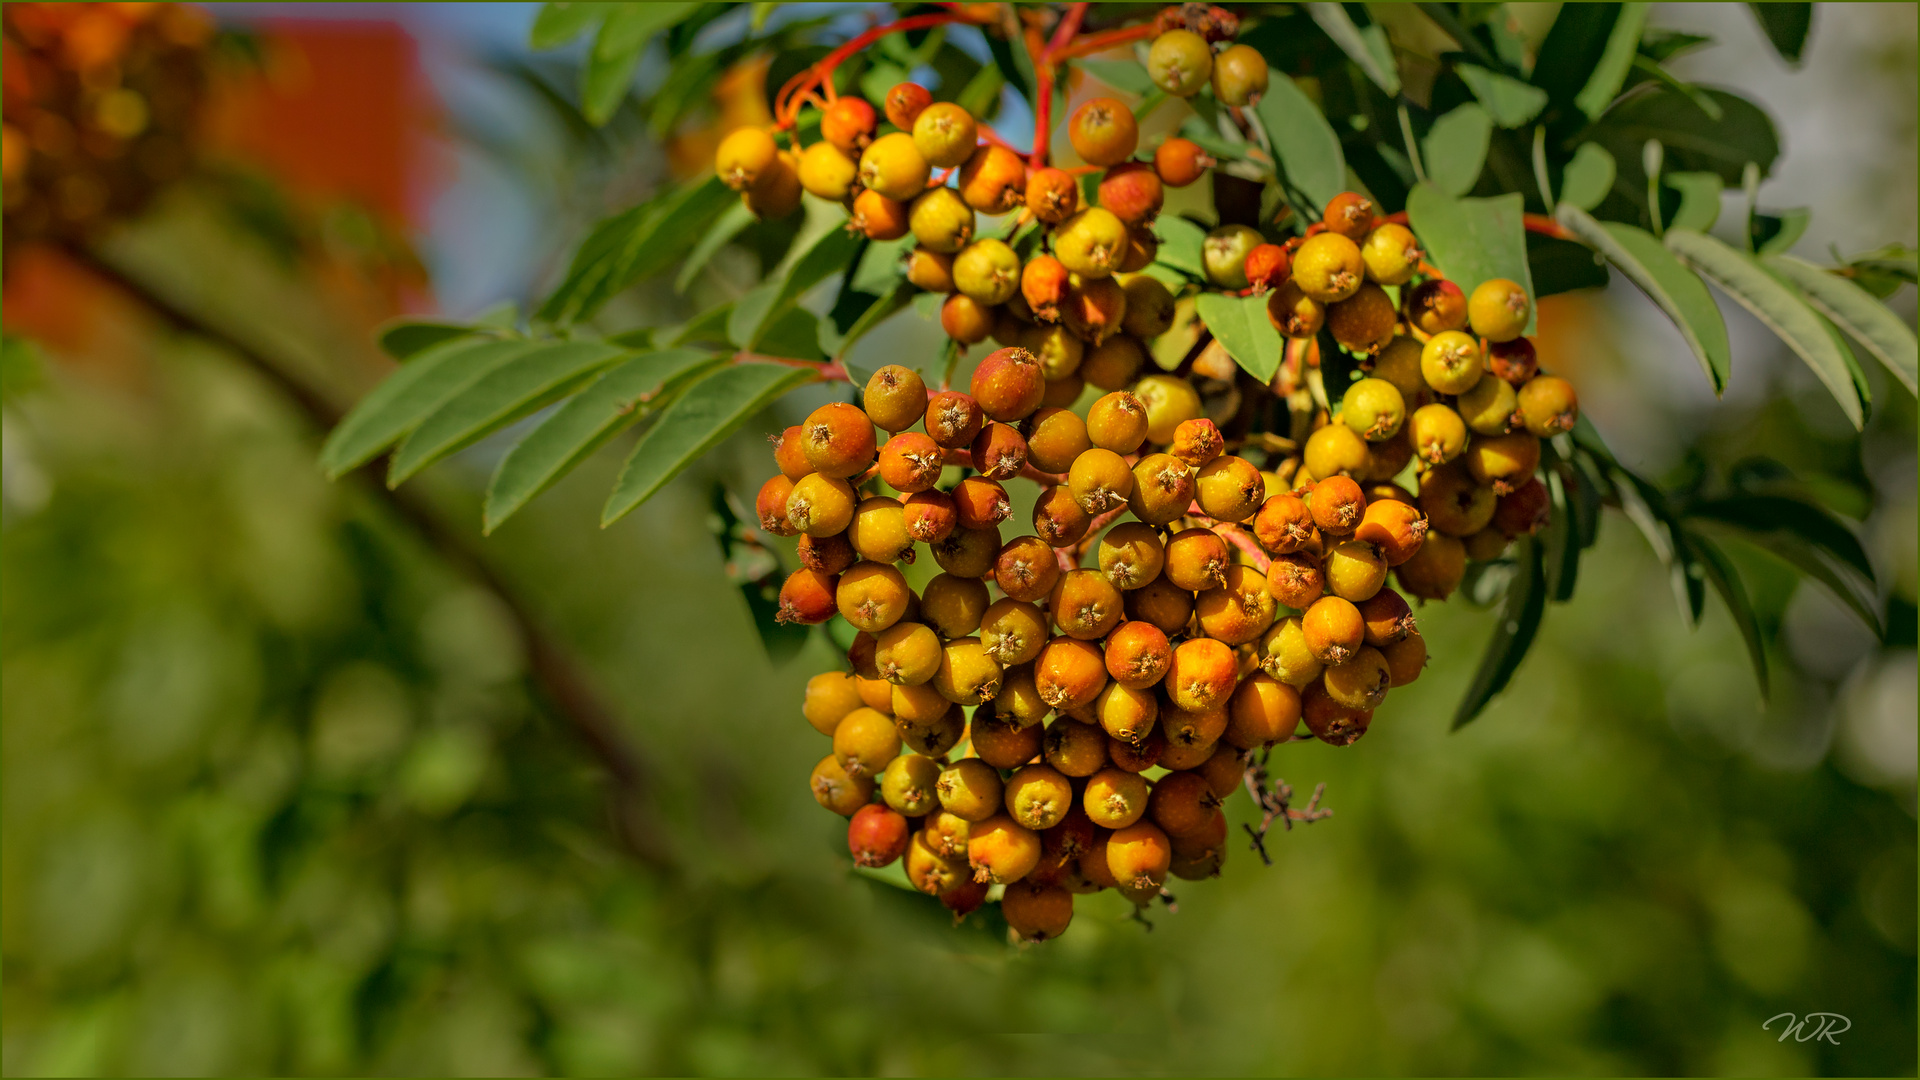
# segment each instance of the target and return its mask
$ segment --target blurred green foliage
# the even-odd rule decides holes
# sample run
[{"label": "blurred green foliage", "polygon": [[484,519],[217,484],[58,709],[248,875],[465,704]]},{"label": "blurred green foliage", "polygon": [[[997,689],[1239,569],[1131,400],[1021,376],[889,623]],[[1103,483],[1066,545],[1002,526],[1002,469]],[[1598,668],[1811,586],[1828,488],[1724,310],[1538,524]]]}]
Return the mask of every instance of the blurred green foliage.
[{"label": "blurred green foliage", "polygon": [[[1275,751],[1275,769],[1304,790],[1324,780],[1337,817],[1272,839],[1274,868],[1237,849],[1222,879],[1184,886],[1147,932],[1111,894],[1083,903],[1069,935],[1042,948],[1008,948],[982,912],[956,933],[938,905],[851,874],[838,821],[812,804],[803,776],[824,744],[796,715],[805,675],[833,661],[817,635],[792,664],[769,665],[705,520],[713,483],[756,471],[766,416],[617,529],[588,527],[616,454],[598,459],[494,540],[492,552],[577,645],[661,768],[656,790],[680,869],[666,876],[638,869],[609,840],[598,769],[529,693],[523,651],[493,597],[455,576],[361,489],[328,487],[311,468],[315,436],[264,384],[203,348],[172,343],[143,395],[105,390],[61,372],[9,404],[0,647],[4,649],[4,1070],[9,1073],[1261,1073],[1284,1072],[1912,1073],[1915,1047],[1914,822],[1908,810],[1826,764],[1818,687],[1783,676],[1763,709],[1724,616],[1684,630],[1654,559],[1624,520],[1609,516],[1579,600],[1556,612],[1515,685],[1468,734],[1444,734],[1486,617],[1458,603],[1424,613],[1437,662],[1351,750],[1302,743]],[[1839,1011],[1854,1023],[1837,1045],[1782,1043],[1759,1025],[1780,1012]],[[486,463],[450,468],[477,492]]]}]

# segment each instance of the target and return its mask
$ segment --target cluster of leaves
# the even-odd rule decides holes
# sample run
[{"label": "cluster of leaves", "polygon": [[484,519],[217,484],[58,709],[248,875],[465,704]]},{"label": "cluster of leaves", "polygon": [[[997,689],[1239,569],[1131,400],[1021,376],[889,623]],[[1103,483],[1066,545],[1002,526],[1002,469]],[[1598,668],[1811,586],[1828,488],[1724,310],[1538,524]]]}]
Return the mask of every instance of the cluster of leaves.
[{"label": "cluster of leaves", "polygon": [[[1605,284],[1614,270],[1645,292],[1672,321],[1717,394],[1732,371],[1729,336],[1709,284],[1751,312],[1807,363],[1856,429],[1872,409],[1870,386],[1850,341],[1872,353],[1910,393],[1916,386],[1916,336],[1878,300],[1916,275],[1912,251],[1887,248],[1824,268],[1788,253],[1808,224],[1807,210],[1762,211],[1757,192],[1780,150],[1766,113],[1737,94],[1685,84],[1663,65],[1707,40],[1648,28],[1646,4],[1565,5],[1536,51],[1507,24],[1502,5],[1418,4],[1419,13],[1455,47],[1424,57],[1355,4],[1245,5],[1242,41],[1261,50],[1274,70],[1269,91],[1238,126],[1202,95],[1181,130],[1223,161],[1215,212],[1280,235],[1318,217],[1318,208],[1358,180],[1384,214],[1404,211],[1431,259],[1466,290],[1493,276],[1521,282],[1535,298]],[[900,270],[899,249],[832,228],[789,231],[764,283],[681,324],[602,335],[589,328],[608,300],[641,280],[675,271],[682,291],[721,248],[762,227],[711,174],[672,187],[600,223],[584,240],[562,280],[520,329],[509,315],[488,325],[404,324],[382,341],[405,365],[363,402],[328,441],[322,464],[335,476],[390,450],[390,484],[519,420],[564,400],[506,453],[488,489],[484,525],[490,531],[616,434],[647,421],[601,515],[604,526],[632,510],[775,399],[802,384],[842,374],[848,348],[875,325],[917,303]],[[1469,721],[1505,684],[1531,644],[1547,599],[1568,600],[1603,504],[1623,509],[1675,569],[1688,617],[1698,619],[1710,583],[1746,632],[1763,685],[1765,659],[1742,581],[1719,543],[1728,534],[1765,547],[1832,588],[1878,630],[1882,622],[1871,571],[1850,528],[1811,498],[1743,488],[1715,498],[1673,497],[1619,465],[1590,426],[1548,448],[1555,525],[1496,567],[1481,592],[1506,610],[1456,723]],[[766,4],[547,4],[534,27],[535,46],[556,46],[593,32],[580,89],[584,117],[602,123],[626,97],[642,55],[659,40],[668,65],[664,82],[635,105],[657,133],[679,126],[729,65],[771,53],[770,90],[826,52],[840,32],[828,17],[781,21]],[[990,63],[975,59],[943,29],[891,36],[835,73],[842,84],[876,99],[907,73],[932,67],[946,92],[986,114],[1005,89],[1031,100],[1037,80],[1022,42],[982,33]],[[1200,293],[1197,317],[1253,378],[1271,380],[1282,350],[1259,299]],[[1185,291],[1199,291],[1201,225],[1169,214],[1155,225],[1162,243],[1152,272]],[[1775,48],[1795,61],[1809,31],[1811,4],[1753,5]],[[1090,76],[1138,97],[1139,115],[1168,105],[1137,62],[1076,60]],[[1360,365],[1323,334],[1320,397],[1335,402]],[[1737,245],[1712,236],[1726,188],[1744,189],[1748,217]],[[1140,18],[1153,9],[1104,4],[1090,12],[1089,28]],[[839,288],[825,317],[800,306],[802,296],[838,275]]]}]

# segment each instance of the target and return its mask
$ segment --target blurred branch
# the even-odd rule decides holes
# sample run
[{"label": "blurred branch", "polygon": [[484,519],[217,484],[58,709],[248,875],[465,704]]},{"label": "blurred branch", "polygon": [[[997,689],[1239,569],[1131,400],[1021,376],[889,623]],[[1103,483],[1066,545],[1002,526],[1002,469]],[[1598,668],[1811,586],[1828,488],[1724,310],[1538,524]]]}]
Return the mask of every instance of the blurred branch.
[{"label": "blurred branch", "polygon": [[[624,847],[638,860],[657,869],[669,869],[674,862],[646,789],[653,773],[640,750],[624,734],[620,720],[595,691],[582,667],[543,627],[502,576],[481,556],[473,537],[444,523],[428,501],[412,490],[392,490],[358,472],[351,481],[405,522],[453,568],[484,585],[503,602],[527,646],[531,674],[543,697],[606,770],[611,780],[610,807],[615,831]],[[84,269],[132,297],[176,331],[205,339],[240,359],[294,402],[320,434],[332,429],[344,414],[342,409],[284,371],[255,348],[172,301],[83,247],[65,244],[61,251]]]}]

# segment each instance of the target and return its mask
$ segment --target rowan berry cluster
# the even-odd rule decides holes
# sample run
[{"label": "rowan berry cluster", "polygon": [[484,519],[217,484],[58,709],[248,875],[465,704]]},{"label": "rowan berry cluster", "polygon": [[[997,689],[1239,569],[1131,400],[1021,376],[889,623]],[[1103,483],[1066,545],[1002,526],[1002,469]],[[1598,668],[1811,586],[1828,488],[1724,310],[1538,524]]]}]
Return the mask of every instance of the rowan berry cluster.
[{"label": "rowan berry cluster", "polygon": [[[1428,655],[1407,599],[1442,600],[1460,584],[1468,558],[1490,559],[1544,521],[1550,502],[1536,473],[1542,440],[1569,429],[1578,410],[1569,384],[1537,371],[1526,291],[1511,281],[1485,281],[1469,296],[1426,263],[1412,232],[1356,193],[1340,194],[1301,235],[1276,244],[1246,225],[1213,229],[1202,246],[1203,273],[1216,289],[1268,296],[1268,315],[1302,365],[1324,344],[1354,352],[1366,374],[1310,418],[1303,446],[1257,441],[1207,404],[1186,371],[1148,370],[1149,342],[1172,327],[1176,297],[1149,267],[1165,187],[1195,183],[1215,163],[1194,142],[1169,137],[1142,161],[1133,112],[1110,98],[1085,101],[1066,125],[1075,152],[1101,174],[1090,206],[1069,171],[1023,161],[962,109],[907,83],[890,90],[881,109],[849,96],[825,104],[817,144],[781,150],[766,130],[736,131],[719,148],[717,170],[757,214],[789,213],[805,191],[849,206],[849,227],[875,239],[914,238],[905,274],[919,288],[945,293],[940,322],[960,345],[996,340],[962,393],[894,364],[873,373],[858,404],[830,403],[775,438],[779,473],[760,489],[755,510],[765,532],[797,538],[801,565],[780,591],[779,618],[808,625],[842,617],[855,631],[848,667],[810,680],[802,712],[834,746],[812,772],[820,805],[848,817],[850,853],[864,867],[903,861],[910,882],[964,916],[998,888],[1007,923],[1028,941],[1058,937],[1071,921],[1075,896],[1110,888],[1145,906],[1168,879],[1217,875],[1226,855],[1225,801],[1254,767],[1249,752],[1302,737],[1346,746],[1364,735],[1388,690],[1418,679]],[[1266,62],[1246,46],[1217,47],[1235,31],[1231,15],[1190,4],[1158,19],[1145,62],[1163,91],[1244,106],[1266,89]],[[1004,239],[975,236],[977,216],[1018,213],[1015,231],[1040,224],[1026,256]],[[1039,484],[1028,532],[1006,539],[1014,478]],[[923,544],[940,569],[917,593],[901,570]]]}]

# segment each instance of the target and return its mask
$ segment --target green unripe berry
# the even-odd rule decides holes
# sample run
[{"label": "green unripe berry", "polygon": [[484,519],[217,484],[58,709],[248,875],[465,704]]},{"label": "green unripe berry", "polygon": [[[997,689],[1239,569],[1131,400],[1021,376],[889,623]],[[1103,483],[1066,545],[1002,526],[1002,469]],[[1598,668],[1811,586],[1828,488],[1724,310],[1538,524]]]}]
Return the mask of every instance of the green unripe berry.
[{"label": "green unripe berry", "polygon": [[1463,419],[1454,409],[1442,404],[1435,403],[1423,406],[1414,412],[1408,423],[1408,436],[1418,457],[1429,464],[1440,464],[1452,460],[1465,450],[1469,433]]},{"label": "green unripe berry", "polygon": [[1241,289],[1248,287],[1245,265],[1248,254],[1265,240],[1258,231],[1248,226],[1234,224],[1219,227],[1208,233],[1202,245],[1203,267],[1209,282],[1222,288]]},{"label": "green unripe berry", "polygon": [[1183,98],[1192,97],[1208,84],[1214,61],[1212,52],[1205,39],[1190,30],[1172,29],[1158,36],[1148,50],[1147,71],[1153,84],[1169,95]]},{"label": "green unripe berry", "polygon": [[1431,388],[1441,394],[1458,395],[1470,390],[1481,378],[1483,359],[1478,342],[1472,337],[1460,331],[1446,331],[1435,335],[1422,348],[1421,366],[1423,378]]},{"label": "green unripe berry", "polygon": [[1342,397],[1340,415],[1346,426],[1366,440],[1376,442],[1390,439],[1400,431],[1406,415],[1403,396],[1393,384],[1381,378],[1366,378],[1353,383]]}]

